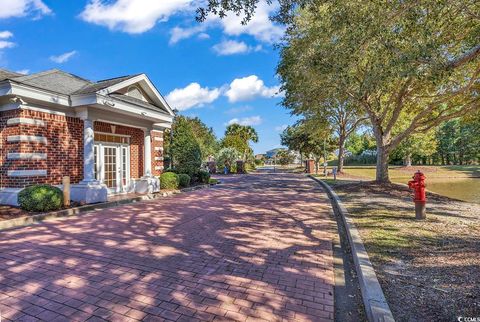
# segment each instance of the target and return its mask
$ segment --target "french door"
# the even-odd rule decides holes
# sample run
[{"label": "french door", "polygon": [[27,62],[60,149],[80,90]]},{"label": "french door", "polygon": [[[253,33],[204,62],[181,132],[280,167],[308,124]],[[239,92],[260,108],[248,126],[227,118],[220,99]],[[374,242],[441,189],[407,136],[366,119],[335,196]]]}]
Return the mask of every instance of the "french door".
[{"label": "french door", "polygon": [[104,143],[97,143],[94,145],[95,171],[96,179],[100,181],[106,185],[110,193],[114,193],[127,192],[130,181],[130,151],[129,146],[124,144]]}]

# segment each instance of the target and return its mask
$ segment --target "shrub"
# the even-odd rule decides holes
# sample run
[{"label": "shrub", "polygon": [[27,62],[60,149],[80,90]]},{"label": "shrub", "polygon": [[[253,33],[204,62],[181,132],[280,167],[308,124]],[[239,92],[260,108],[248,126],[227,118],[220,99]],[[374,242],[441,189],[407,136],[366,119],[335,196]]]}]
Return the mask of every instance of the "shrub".
[{"label": "shrub", "polygon": [[160,183],[161,189],[178,189],[179,185],[179,177],[176,173],[170,172],[166,172],[160,175]]},{"label": "shrub", "polygon": [[26,188],[21,191],[18,196],[18,200],[21,208],[28,211],[43,212],[48,211],[57,210],[61,208],[63,204],[63,193],[61,189],[48,185],[34,185]]},{"label": "shrub", "polygon": [[187,120],[183,118],[178,118],[173,134],[173,141],[171,151],[173,155],[174,165],[177,173],[183,173],[187,174],[191,177],[193,177],[201,167],[202,159],[201,150],[200,146],[190,125]]},{"label": "shrub", "polygon": [[199,170],[196,175],[198,182],[205,184],[209,183],[210,175],[210,173],[208,171],[204,170]]},{"label": "shrub", "polygon": [[218,184],[219,182],[219,180],[211,178],[209,180],[209,184],[214,185],[214,184]]},{"label": "shrub", "polygon": [[245,171],[248,173],[253,171],[256,170],[256,164],[254,163],[247,163],[245,166]]},{"label": "shrub", "polygon": [[189,186],[190,185],[191,177],[187,174],[180,174],[178,175],[179,179],[179,185],[181,188],[185,188]]},{"label": "shrub", "polygon": [[264,161],[260,159],[255,159],[254,162],[255,166],[260,166],[264,165]]},{"label": "shrub", "polygon": [[[232,148],[222,148],[218,153],[216,158],[217,162],[217,171],[222,173],[224,172],[224,168],[226,165],[228,172],[232,172],[236,171],[236,161],[238,158],[240,154],[236,149]],[[235,171],[233,168],[235,165]]]}]

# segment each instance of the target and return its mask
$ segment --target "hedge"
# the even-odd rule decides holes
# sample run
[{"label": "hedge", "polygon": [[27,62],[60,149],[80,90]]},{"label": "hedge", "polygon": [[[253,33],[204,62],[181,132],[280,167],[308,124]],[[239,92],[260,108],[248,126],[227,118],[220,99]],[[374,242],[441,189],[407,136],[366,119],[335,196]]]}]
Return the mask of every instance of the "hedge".
[{"label": "hedge", "polygon": [[35,185],[24,188],[19,194],[18,197],[18,201],[21,208],[28,211],[41,212],[57,210],[61,208],[63,204],[63,194],[62,190],[56,187],[48,185]]},{"label": "hedge", "polygon": [[205,184],[209,184],[210,174],[208,171],[204,170],[201,170],[197,172],[196,177],[198,178],[198,182]]},{"label": "hedge", "polygon": [[166,172],[160,175],[160,183],[161,189],[178,189],[179,185],[179,177],[176,173],[170,172]]},{"label": "hedge", "polygon": [[187,174],[183,174],[183,173],[178,175],[179,179],[179,185],[181,188],[185,188],[189,186],[190,185],[191,177]]}]

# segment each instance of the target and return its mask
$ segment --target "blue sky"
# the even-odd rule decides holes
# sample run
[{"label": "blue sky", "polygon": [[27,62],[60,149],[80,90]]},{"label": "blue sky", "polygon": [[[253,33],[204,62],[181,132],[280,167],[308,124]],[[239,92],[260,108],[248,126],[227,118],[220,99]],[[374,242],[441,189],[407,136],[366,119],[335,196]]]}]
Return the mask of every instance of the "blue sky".
[{"label": "blue sky", "polygon": [[284,127],[294,122],[288,111],[278,105],[281,95],[278,91],[279,82],[275,75],[278,53],[272,46],[282,35],[284,29],[268,20],[268,16],[275,8],[262,4],[257,11],[257,15],[249,25],[241,26],[239,17],[232,15],[222,20],[212,17],[202,24],[195,22],[195,11],[198,1],[184,0],[153,1],[147,0],[116,0],[112,1],[88,0],[2,0],[2,9],[0,13],[0,68],[27,73],[33,73],[53,68],[58,68],[91,80],[96,80],[143,72],[148,75],[173,107],[178,108],[183,115],[199,117],[221,137],[228,122],[252,125],[259,132],[260,142],[254,146],[255,153],[261,153],[280,145],[279,134]]}]

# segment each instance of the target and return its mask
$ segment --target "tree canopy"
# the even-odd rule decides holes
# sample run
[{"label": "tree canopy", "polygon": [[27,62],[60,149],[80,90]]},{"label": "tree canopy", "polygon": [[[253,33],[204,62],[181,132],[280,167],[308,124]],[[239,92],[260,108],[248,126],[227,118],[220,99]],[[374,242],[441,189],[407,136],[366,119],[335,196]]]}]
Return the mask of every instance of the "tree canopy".
[{"label": "tree canopy", "polygon": [[[335,0],[331,1],[315,1],[300,11],[289,26],[281,52],[281,59],[278,70],[283,82],[283,88],[286,92],[285,102],[295,101],[288,95],[302,95],[315,97],[316,104],[325,104],[340,94],[344,94],[368,116],[377,143],[377,181],[382,182],[388,181],[388,156],[410,134],[427,131],[445,121],[479,109],[480,37],[480,17],[475,13],[480,12],[479,1],[400,1],[388,3]],[[314,94],[288,90],[291,83],[297,88],[305,87],[309,91],[314,83]]]},{"label": "tree canopy", "polygon": [[170,150],[174,160],[173,167],[180,173],[184,173],[190,175],[191,177],[195,176],[201,167],[202,159],[202,154],[201,149],[188,118],[184,117],[177,117],[175,121],[175,125],[173,129],[173,140]]},{"label": "tree canopy", "polygon": [[248,157],[253,157],[253,150],[250,146],[250,142],[257,143],[259,138],[258,134],[254,128],[250,126],[246,126],[237,124],[232,124],[227,126],[224,137],[221,143],[222,147],[230,147],[235,149],[240,152],[243,160],[246,161]]},{"label": "tree canopy", "polygon": [[[210,156],[216,154],[219,148],[219,143],[214,133],[212,128],[207,127],[198,117],[192,118],[179,115],[174,118],[172,129],[175,137],[175,131],[188,131],[194,134],[191,140],[195,140],[199,146],[201,153],[201,160],[204,161]],[[171,137],[170,130],[166,130],[164,138],[164,151],[167,158],[171,158]],[[178,136],[181,133],[177,133]],[[179,151],[175,151],[176,154]]]},{"label": "tree canopy", "polygon": [[[257,7],[260,2],[264,2],[265,0],[225,0],[220,1],[216,0],[207,0],[202,7],[197,8],[197,21],[205,21],[210,13],[223,18],[230,14],[234,14],[243,18],[242,23],[247,24],[254,15]],[[311,0],[280,0],[276,1],[272,0],[266,0],[266,4],[273,5],[278,9],[277,13],[273,18],[277,21],[285,23],[291,20],[297,8],[302,7],[311,2]]]}]

